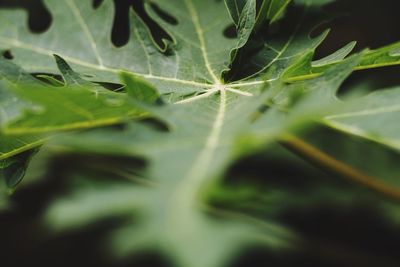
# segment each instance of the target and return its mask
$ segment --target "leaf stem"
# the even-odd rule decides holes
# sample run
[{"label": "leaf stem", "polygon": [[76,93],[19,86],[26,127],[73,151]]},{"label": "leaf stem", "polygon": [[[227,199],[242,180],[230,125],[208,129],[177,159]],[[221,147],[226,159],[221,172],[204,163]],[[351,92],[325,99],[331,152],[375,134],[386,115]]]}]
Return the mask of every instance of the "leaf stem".
[{"label": "leaf stem", "polygon": [[338,160],[301,139],[287,133],[279,143],[282,145],[310,162],[350,180],[389,197],[400,200],[400,189],[393,187],[377,178],[369,175],[343,162]]}]

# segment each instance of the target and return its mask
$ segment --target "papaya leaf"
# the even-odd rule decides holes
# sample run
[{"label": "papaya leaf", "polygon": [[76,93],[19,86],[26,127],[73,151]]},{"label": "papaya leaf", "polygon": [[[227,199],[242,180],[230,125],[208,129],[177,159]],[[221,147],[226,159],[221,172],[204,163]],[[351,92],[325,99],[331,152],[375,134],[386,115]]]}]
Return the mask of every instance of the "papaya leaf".
[{"label": "papaya leaf", "polygon": [[400,88],[392,88],[375,92],[363,97],[353,100],[349,100],[339,112],[330,115],[325,118],[324,123],[334,128],[347,133],[363,137],[373,141],[378,142],[400,151],[400,135],[397,127],[398,123],[397,122],[400,115],[398,100],[400,93]]},{"label": "papaya leaf", "polygon": [[[97,170],[72,168],[61,174],[71,181],[69,190],[49,204],[44,217],[47,226],[57,231],[64,231],[86,227],[103,219],[121,219],[109,232],[107,243],[116,256],[127,257],[135,253],[151,250],[167,257],[175,267],[218,267],[230,264],[235,255],[253,246],[282,250],[297,243],[302,237],[280,221],[276,213],[255,213],[212,206],[212,191],[219,193],[230,168],[238,161],[311,126],[321,123],[398,148],[396,90],[385,91],[352,101],[339,101],[336,95],[341,84],[354,70],[400,64],[398,44],[349,56],[355,43],[351,43],[319,61],[314,59],[315,51],[328,34],[328,30],[315,37],[309,37],[316,24],[308,4],[301,7],[286,1],[225,1],[199,0],[144,1],[143,10],[129,9],[129,41],[118,49],[110,38],[115,11],[113,1],[102,1],[95,8],[92,1],[64,0],[44,0],[53,19],[50,28],[42,33],[32,33],[25,24],[26,14],[19,10],[0,10],[0,38],[0,50],[12,51],[13,58],[0,60],[0,77],[1,111],[0,168],[9,186],[14,187],[21,179],[28,160],[23,155],[43,143],[49,156],[78,155],[118,156],[143,161],[143,167],[127,164],[128,173],[97,164]],[[161,49],[154,37],[149,20],[167,33],[172,39],[161,39],[165,46]],[[227,36],[224,32],[232,23],[232,18],[237,28],[237,36]],[[263,32],[279,20],[283,28],[274,33]],[[103,87],[104,83],[119,84],[119,93]],[[120,175],[129,177],[125,180],[113,179]],[[327,1],[313,1],[309,4],[322,3]],[[122,127],[105,127],[116,124]],[[29,73],[41,73],[40,77]],[[392,125],[383,127],[382,122]]]}]

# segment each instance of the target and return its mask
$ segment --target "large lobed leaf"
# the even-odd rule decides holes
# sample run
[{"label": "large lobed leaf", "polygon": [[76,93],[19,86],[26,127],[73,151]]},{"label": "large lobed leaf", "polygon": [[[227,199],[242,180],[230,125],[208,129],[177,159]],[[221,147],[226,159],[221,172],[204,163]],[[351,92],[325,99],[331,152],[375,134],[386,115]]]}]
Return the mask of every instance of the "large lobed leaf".
[{"label": "large lobed leaf", "polygon": [[[273,217],[259,218],[226,210],[215,210],[209,203],[209,191],[220,185],[228,167],[236,160],[261,148],[312,121],[318,121],[347,132],[360,135],[399,148],[396,127],[376,127],[375,116],[384,116],[384,121],[395,124],[397,108],[394,102],[399,97],[396,89],[342,103],[336,99],[336,92],[343,81],[354,69],[399,64],[398,44],[371,51],[346,59],[353,47],[352,43],[326,58],[316,61],[313,57],[315,50],[324,39],[327,31],[315,38],[308,37],[316,22],[306,20],[307,8],[298,14],[298,18],[270,40],[259,36],[261,31],[278,20],[288,10],[290,1],[226,1],[227,9],[222,1],[185,0],[153,1],[144,3],[146,13],[171,36],[172,41],[163,40],[165,47],[161,48],[155,43],[148,26],[134,10],[130,10],[130,40],[124,47],[116,48],[109,39],[114,9],[111,1],[105,1],[95,10],[90,1],[68,0],[64,1],[46,0],[46,5],[55,19],[49,30],[39,35],[29,32],[25,24],[23,12],[0,10],[0,23],[8,26],[0,28],[0,49],[12,51],[13,61],[0,60],[2,107],[1,125],[3,137],[0,142],[0,170],[9,175],[10,166],[18,165],[20,172],[24,171],[26,160],[21,163],[17,154],[41,144],[51,135],[55,139],[47,145],[80,153],[119,155],[145,159],[147,166],[140,174],[147,184],[110,182],[105,185],[95,182],[74,189],[69,197],[53,202],[46,214],[48,223],[56,229],[80,227],[104,218],[123,216],[128,220],[111,231],[111,245],[115,253],[123,256],[148,248],[165,254],[178,265],[190,267],[221,266],[229,262],[236,252],[254,244],[278,248],[286,247],[297,237],[291,230],[278,224]],[[124,129],[101,129],[59,137],[52,135],[61,131],[85,129],[127,122]],[[127,94],[110,91],[93,82],[123,83]],[[61,74],[63,79],[61,83],[50,76],[45,76],[46,84],[30,76],[31,72],[38,73]],[[157,120],[168,129],[164,131],[146,122],[130,122],[145,116]],[[223,33],[233,20],[237,28],[237,38],[226,38]],[[177,20],[175,25],[163,20],[154,4]],[[7,176],[11,188],[20,181],[20,177]],[[156,89],[161,93],[164,104],[158,103]],[[82,179],[89,178],[79,174]]]}]

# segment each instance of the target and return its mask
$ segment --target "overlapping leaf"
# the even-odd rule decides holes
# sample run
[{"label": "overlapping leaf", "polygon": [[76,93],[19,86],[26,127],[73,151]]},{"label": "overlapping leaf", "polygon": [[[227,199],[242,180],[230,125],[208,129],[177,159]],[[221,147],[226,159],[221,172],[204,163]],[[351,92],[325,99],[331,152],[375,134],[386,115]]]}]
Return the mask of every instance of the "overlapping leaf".
[{"label": "overlapping leaf", "polygon": [[2,134],[1,150],[0,159],[17,154],[41,144],[46,137],[41,134],[45,133],[66,130],[80,129],[113,124],[129,119],[143,116],[146,112],[135,105],[128,96],[107,90],[99,86],[86,81],[79,77],[62,59],[58,57],[58,64],[63,75],[66,86],[56,87],[45,84],[34,78],[20,68],[9,62],[3,60],[1,65],[4,81],[0,86],[3,97],[1,122]]},{"label": "overlapping leaf", "polygon": [[[144,115],[137,102],[144,102],[148,110],[167,127],[165,131],[145,123],[128,123],[123,130],[100,129],[55,140],[51,143],[76,152],[126,156],[143,158],[148,165],[140,172],[132,167],[134,181],[140,175],[146,185],[110,181],[105,185],[93,181],[74,189],[70,197],[54,202],[47,213],[48,224],[58,229],[83,226],[103,218],[124,216],[126,222],[111,232],[111,245],[115,253],[123,256],[148,249],[163,253],[177,265],[186,267],[221,266],[228,263],[236,252],[250,245],[266,245],[273,248],[286,246],[296,235],[270,218],[261,219],[242,213],[233,213],[228,210],[216,210],[209,205],[207,193],[221,182],[227,168],[237,159],[258,149],[307,122],[324,119],[337,128],[372,132],[377,124],[352,118],[361,116],[370,118],[385,113],[385,121],[393,122],[397,111],[390,94],[398,95],[396,90],[361,99],[357,103],[338,112],[335,95],[340,84],[353,70],[400,63],[397,44],[346,59],[354,46],[353,42],[326,58],[316,61],[313,57],[316,48],[324,39],[327,32],[313,38],[308,37],[316,22],[308,20],[307,8],[297,13],[299,17],[284,27],[284,31],[272,36],[259,36],[261,28],[266,28],[283,15],[290,1],[226,1],[229,11],[225,9],[223,1],[181,0],[145,2],[145,12],[172,37],[172,41],[164,41],[164,50],[155,44],[149,27],[134,10],[130,11],[130,39],[124,47],[116,48],[109,39],[114,11],[111,1],[105,1],[96,9],[87,1],[68,0],[64,1],[46,0],[46,5],[53,16],[53,23],[48,31],[39,35],[30,33],[25,25],[23,12],[0,10],[0,23],[8,26],[0,29],[0,50],[11,50],[14,62],[22,66],[26,72],[7,61],[0,61],[0,73],[5,80],[1,94],[5,94],[2,116],[3,133],[10,135],[0,141],[1,155],[0,171],[8,172],[17,158],[5,158],[42,143],[42,137],[33,134],[95,127],[129,121]],[[124,83],[127,94],[110,91],[88,81]],[[65,85],[48,75],[44,78],[53,85],[40,83],[27,72],[62,74]],[[398,136],[394,127],[377,130],[391,145]],[[238,38],[227,38],[224,33],[232,20],[237,26]],[[177,23],[170,23],[161,16],[154,5],[173,17]],[[158,97],[155,87],[162,93],[165,105],[157,106]],[[20,180],[10,175],[11,186]],[[286,84],[311,78],[309,81]],[[82,174],[76,174],[83,179],[88,179]],[[28,78],[29,84],[20,80]],[[373,106],[371,111],[364,110]]]},{"label": "overlapping leaf", "polygon": [[400,94],[399,88],[392,88],[373,93],[355,100],[348,100],[349,104],[344,107],[337,113],[327,116],[325,120],[326,124],[347,133],[363,137],[389,146],[400,151],[400,138],[398,126],[398,121],[400,117],[400,107],[398,101]]},{"label": "overlapping leaf", "polygon": [[[164,107],[155,113],[168,114],[169,132],[163,132],[148,126],[132,125],[123,131],[97,131],[73,137],[65,137],[57,142],[57,146],[93,153],[136,156],[147,159],[150,165],[141,175],[144,179],[149,180],[150,186],[116,185],[116,189],[79,189],[77,193],[51,207],[47,220],[58,229],[80,226],[105,217],[128,214],[134,219],[136,214],[141,214],[141,221],[135,224],[134,220],[111,234],[115,251],[123,254],[140,249],[157,249],[169,256],[180,266],[221,266],[238,250],[252,244],[262,244],[274,248],[287,244],[287,239],[291,237],[290,231],[279,227],[272,221],[261,222],[244,214],[231,214],[226,211],[215,211],[207,205],[207,191],[218,184],[231,161],[251,149],[267,143],[281,135],[283,131],[295,128],[299,122],[312,118],[333,103],[331,98],[325,98],[326,102],[319,101],[319,96],[334,92],[343,80],[351,71],[357,62],[357,58],[353,58],[344,64],[331,69],[327,74],[316,81],[300,84],[287,88],[288,92],[296,92],[303,95],[303,101],[291,102],[274,94],[274,90],[265,92],[257,97],[240,96],[222,89],[219,95]],[[252,123],[252,118],[261,104],[270,100],[278,104],[257,119],[257,123]],[[201,252],[207,256],[200,261],[194,256]],[[279,110],[289,106],[293,111],[286,113]],[[322,87],[326,89],[314,95],[313,91]],[[107,205],[97,205],[104,202],[104,196],[107,196]],[[127,240],[126,236],[137,236]]]},{"label": "overlapping leaf", "polygon": [[173,54],[167,56],[159,51],[154,44],[146,25],[134,11],[130,10],[130,39],[127,45],[121,48],[115,47],[109,38],[113,22],[114,9],[111,1],[105,1],[97,10],[93,9],[91,2],[71,0],[59,2],[49,0],[46,4],[54,18],[51,28],[46,32],[38,36],[29,32],[25,24],[24,13],[20,12],[1,11],[1,24],[9,27],[3,27],[0,36],[0,47],[4,49],[11,49],[16,62],[28,71],[57,73],[57,69],[52,58],[52,54],[60,54],[77,72],[92,76],[93,81],[118,82],[118,73],[121,69],[134,73],[155,85],[162,93],[173,92],[177,94],[199,91],[212,87],[212,83],[219,81],[219,74],[228,67],[230,50],[234,48],[238,41],[224,37],[223,31],[230,23],[230,18],[225,10],[223,2],[194,1],[190,0],[158,1],[152,1],[177,19],[178,25],[171,25],[160,18],[150,5],[146,4],[146,11],[173,37],[174,42],[168,45],[174,47]]}]

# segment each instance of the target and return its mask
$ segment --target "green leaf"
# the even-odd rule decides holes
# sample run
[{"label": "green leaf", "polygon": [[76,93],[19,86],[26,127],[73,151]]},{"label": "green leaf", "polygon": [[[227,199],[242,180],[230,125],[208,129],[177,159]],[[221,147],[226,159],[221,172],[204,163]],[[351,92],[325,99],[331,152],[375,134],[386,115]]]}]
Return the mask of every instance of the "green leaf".
[{"label": "green leaf", "polygon": [[79,74],[74,71],[63,58],[57,55],[54,55],[54,56],[57,66],[61,73],[63,78],[66,85],[75,85],[92,87],[95,85],[91,83],[82,78]]},{"label": "green leaf", "polygon": [[312,67],[321,67],[327,65],[336,63],[341,61],[352,52],[356,44],[354,41],[349,43],[345,46],[331,54],[323,58],[318,60],[312,61]]},{"label": "green leaf", "polygon": [[397,122],[400,114],[400,108],[398,102],[400,95],[400,88],[393,88],[375,92],[355,100],[348,100],[339,112],[327,116],[324,123],[341,131],[366,138],[386,145],[398,150],[400,150],[400,136]]},{"label": "green leaf", "polygon": [[326,30],[318,36],[311,38],[310,35],[316,24],[320,23],[324,19],[321,17],[310,16],[311,12],[307,7],[296,10],[292,10],[288,15],[291,19],[282,25],[282,30],[270,37],[265,34],[251,39],[245,47],[241,49],[241,54],[232,65],[232,70],[228,75],[228,80],[237,80],[241,81],[245,80],[262,82],[265,78],[262,74],[267,73],[269,80],[274,80],[279,79],[283,72],[306,54],[313,53],[318,46],[322,43],[330,31]]},{"label": "green leaf", "polygon": [[[287,130],[297,128],[299,122],[315,118],[322,109],[326,109],[332,102],[330,98],[326,98],[327,102],[320,102],[321,96],[333,93],[357,63],[359,58],[353,58],[342,65],[336,66],[316,81],[293,85],[282,93],[272,89],[253,97],[236,94],[225,87],[220,88],[217,94],[204,98],[191,97],[177,103],[159,107],[158,114],[168,114],[167,120],[170,131],[161,131],[153,126],[145,125],[139,123],[131,124],[122,131],[100,130],[69,136],[61,137],[54,141],[57,147],[68,149],[82,153],[134,156],[146,159],[149,167],[140,174],[149,186],[124,185],[115,184],[115,188],[90,186],[86,189],[81,187],[70,196],[53,204],[47,214],[47,222],[58,230],[79,227],[106,217],[125,215],[129,218],[135,218],[135,214],[141,214],[141,223],[125,225],[113,231],[110,242],[115,252],[122,256],[141,249],[156,249],[171,257],[178,266],[221,266],[237,251],[251,245],[265,245],[275,249],[287,246],[293,235],[289,229],[282,228],[275,224],[273,219],[260,220],[244,214],[237,214],[222,210],[214,210],[206,205],[210,189],[221,183],[224,174],[231,161],[248,151],[269,143]],[[259,116],[254,123],[254,116],[261,104],[273,100],[277,105]],[[298,90],[302,91],[302,98],[288,103],[287,96]],[[196,256],[200,251],[206,256],[200,262]],[[283,112],[279,110],[284,107],[290,107],[293,111]],[[325,88],[326,91],[313,94],[319,88]]]},{"label": "green leaf", "polygon": [[[5,158],[30,149],[43,143],[47,137],[38,134],[63,130],[70,130],[95,127],[117,123],[145,115],[144,111],[131,102],[128,96],[109,91],[85,80],[75,73],[63,59],[56,56],[57,63],[67,85],[62,87],[54,87],[43,84],[10,62],[4,61],[0,62],[0,70],[3,70],[3,77],[10,82],[0,84],[0,92],[2,96],[1,122],[2,130],[2,140],[0,144],[0,158]],[[27,77],[18,82],[16,81],[16,77]]]},{"label": "green leaf", "polygon": [[8,158],[28,150],[32,149],[41,145],[48,139],[44,136],[31,135],[25,134],[27,135],[9,136],[1,134],[0,137],[0,160]]},{"label": "green leaf", "polygon": [[228,68],[230,51],[236,46],[238,40],[225,38],[222,31],[230,24],[230,18],[222,1],[198,1],[188,0],[160,1],[152,1],[153,4],[159,5],[167,12],[177,19],[178,25],[168,24],[156,13],[148,3],[145,4],[146,12],[173,37],[172,55],[166,56],[156,48],[147,26],[134,11],[130,11],[130,22],[131,30],[128,44],[118,49],[112,44],[110,39],[114,10],[112,2],[104,1],[99,8],[93,9],[91,1],[83,1],[69,0],[63,2],[51,0],[45,2],[54,19],[51,28],[43,34],[32,34],[25,25],[25,13],[18,11],[0,10],[0,24],[13,26],[0,28],[0,48],[10,49],[15,57],[13,61],[21,66],[27,71],[54,73],[58,71],[52,59],[54,53],[59,55],[67,61],[75,71],[92,77],[92,81],[119,82],[118,74],[122,69],[146,80],[157,87],[161,93],[173,92],[178,95],[201,91],[220,81],[220,73]]},{"label": "green leaf", "polygon": [[257,29],[266,21],[268,21],[270,25],[271,24],[275,22],[282,17],[283,14],[286,8],[291,1],[292,0],[263,0],[257,17],[256,28]]},{"label": "green leaf", "polygon": [[3,127],[3,132],[10,135],[31,134],[78,129],[95,127],[113,124],[135,118],[144,116],[147,113],[139,109],[130,103],[129,98],[125,95],[104,90],[94,91],[86,88],[69,86],[52,88],[50,87],[39,87],[26,85],[12,88],[21,98],[28,100],[38,105],[35,110],[28,110],[26,115],[9,123]]},{"label": "green leaf", "polygon": [[[81,193],[54,204],[48,212],[48,222],[59,229],[80,226],[106,216],[118,215],[114,212],[126,214],[129,218],[137,213],[142,214],[141,224],[130,224],[114,230],[110,244],[118,255],[127,255],[141,249],[155,249],[171,257],[178,266],[220,266],[229,260],[237,250],[252,244],[262,244],[274,247],[283,247],[290,236],[290,232],[270,222],[253,223],[253,219],[241,215],[237,219],[228,214],[215,215],[202,205],[203,193],[208,187],[218,182],[224,169],[232,156],[235,140],[246,127],[249,117],[256,108],[260,100],[237,95],[221,90],[220,95],[165,107],[162,113],[169,114],[169,122],[172,132],[161,132],[147,126],[133,125],[121,133],[110,131],[102,131],[90,133],[62,141],[58,146],[74,147],[74,143],[80,149],[105,153],[119,153],[144,157],[149,160],[150,167],[144,177],[157,185],[149,188],[131,185],[124,185],[114,189],[87,191],[82,189]],[[196,256],[201,250],[206,256],[200,261]],[[125,238],[133,235],[137,238]],[[105,199],[107,204],[101,204]]]},{"label": "green leaf", "polygon": [[256,21],[256,2],[255,0],[251,0],[246,2],[246,4],[243,9],[241,16],[240,16],[237,29],[238,29],[238,33],[239,41],[238,39],[237,49],[239,49],[243,47],[247,42],[251,34]]},{"label": "green leaf", "polygon": [[242,16],[243,9],[247,2],[254,2],[256,1],[237,0],[224,0],[227,7],[230,15],[236,26],[237,25],[238,27],[240,17]]},{"label": "green leaf", "polygon": [[5,181],[6,186],[9,190],[13,190],[21,181],[24,176],[26,170],[28,166],[30,159],[37,150],[31,150],[13,157],[2,160],[0,160],[0,179]]},{"label": "green leaf", "polygon": [[240,23],[241,17],[244,17],[248,11],[246,10],[246,6],[252,5],[257,3],[259,7],[257,10],[257,14],[254,26],[258,29],[266,22],[269,24],[276,22],[283,14],[286,8],[291,1],[292,0],[263,0],[259,1],[231,0],[224,0],[226,5],[233,20],[238,29],[240,29]]},{"label": "green leaf", "polygon": [[400,64],[400,56],[399,52],[400,46],[400,42],[396,42],[396,43],[382,47],[378,49],[371,50],[367,52],[360,63],[355,69],[359,70],[374,68],[387,66],[396,65]]},{"label": "green leaf", "polygon": [[[279,212],[256,213],[212,206],[213,191],[219,193],[229,175],[228,169],[239,160],[264,149],[273,142],[284,138],[287,134],[303,130],[315,122],[345,123],[340,116],[361,112],[368,101],[341,103],[336,98],[337,89],[355,68],[398,63],[398,49],[396,45],[346,58],[353,43],[313,65],[314,52],[327,35],[327,31],[314,38],[308,37],[315,25],[307,10],[294,15],[295,20],[289,25],[283,24],[283,31],[271,36],[252,35],[253,26],[274,22],[281,17],[289,1],[264,1],[257,20],[257,1],[225,1],[238,28],[238,38],[224,37],[224,31],[230,24],[230,16],[222,1],[181,0],[145,2],[143,11],[172,38],[168,41],[161,40],[166,47],[160,48],[145,21],[130,9],[130,39],[124,47],[116,48],[110,40],[114,11],[112,1],[104,1],[95,9],[90,1],[67,0],[63,1],[47,0],[45,4],[54,20],[48,31],[40,34],[31,34],[24,22],[25,15],[20,11],[0,10],[0,23],[9,27],[0,27],[0,48],[12,50],[14,60],[0,62],[6,108],[1,123],[6,138],[0,141],[3,169],[7,171],[22,150],[38,145],[37,134],[52,133],[69,130],[87,130],[54,137],[44,145],[47,149],[83,155],[121,156],[146,162],[141,168],[131,164],[124,169],[110,169],[97,162],[95,167],[104,171],[75,168],[72,164],[60,175],[75,183],[64,196],[53,199],[46,212],[47,225],[61,231],[83,227],[103,219],[124,218],[110,230],[108,242],[112,252],[121,258],[148,249],[167,256],[178,267],[215,267],[227,265],[235,255],[253,246],[282,250],[296,244],[300,236],[278,220]],[[20,180],[25,161],[21,161],[16,172],[7,173],[9,184],[13,186]],[[101,82],[125,84],[125,93],[112,92],[100,86]],[[49,84],[39,82],[28,73],[44,73]],[[177,23],[169,23],[154,6],[176,19]],[[147,109],[154,115],[150,121],[132,121],[147,116]],[[50,77],[55,74],[61,74],[65,83],[60,84]],[[17,141],[20,136],[33,139],[22,146]],[[103,127],[122,122],[124,127],[116,129]],[[380,109],[382,104],[375,97],[370,101]],[[275,201],[264,209],[278,209]],[[26,72],[9,62],[14,62],[25,68]],[[238,11],[232,10],[232,4],[238,5]],[[15,95],[18,103],[10,102]],[[127,177],[123,183],[118,176]],[[387,137],[394,133],[384,131]],[[156,105],[159,98],[163,105]],[[61,156],[53,151],[52,156]],[[393,122],[394,115],[387,120]]]},{"label": "green leaf", "polygon": [[[0,130],[7,124],[18,119],[24,115],[25,110],[37,110],[38,106],[23,100],[16,95],[15,92],[9,90],[10,85],[19,83],[41,86],[45,86],[43,84],[17,66],[4,59],[0,58],[0,76],[7,81],[0,81]],[[45,141],[46,137],[26,134],[15,136],[5,136],[1,130],[0,133],[0,160],[2,160],[15,155],[39,146]]]},{"label": "green leaf", "polygon": [[[291,67],[294,71],[288,71],[287,69],[285,76],[287,81],[293,82],[301,80],[314,78],[324,72],[326,68],[333,64],[335,64],[348,54],[354,43],[349,43],[349,44],[323,59],[315,61],[312,61],[313,54],[309,54],[308,58],[302,58]],[[395,65],[400,64],[400,55],[396,53],[400,46],[399,42],[373,50],[368,50],[364,51],[363,56],[359,64],[353,70],[362,70]]]},{"label": "green leaf", "polygon": [[149,84],[145,81],[129,73],[123,72],[120,74],[121,80],[126,86],[126,90],[128,95],[139,101],[146,103],[154,103],[160,96],[156,89]]},{"label": "green leaf", "polygon": [[[106,24],[105,17],[113,12],[111,4],[103,3],[98,10],[93,10],[88,3],[69,0],[61,4],[59,3],[49,6],[55,18],[51,29],[43,35],[33,35],[27,32],[25,25],[18,22],[13,23],[15,31],[11,32],[4,32],[5,37],[0,34],[0,43],[11,49],[15,57],[14,61],[25,65],[29,65],[27,70],[38,72],[55,72],[57,67],[63,75],[67,84],[88,84],[76,72],[71,69],[61,57],[56,56],[57,66],[53,64],[51,59],[54,53],[60,54],[81,72],[90,75],[98,76],[95,80],[116,81],[115,76],[119,68],[128,70],[132,74],[148,81],[152,84],[157,84],[159,90],[163,93],[174,92],[169,99],[174,99],[183,93],[188,94],[195,86],[201,98],[217,92],[220,87],[219,73],[211,68],[211,61],[218,58],[226,57],[233,48],[243,46],[250,31],[244,31],[241,41],[227,39],[222,35],[223,27],[215,26],[204,34],[202,28],[201,17],[191,16],[188,23],[181,23],[173,27],[160,19],[148,5],[146,10],[163,26],[175,37],[178,49],[174,49],[174,55],[167,56],[155,50],[146,26],[132,10],[131,19],[133,30],[130,42],[125,47],[115,50],[105,37],[98,40],[107,40],[99,43],[93,43],[91,39],[91,31],[96,29],[94,25],[99,20]],[[191,15],[208,14],[220,18],[221,16],[218,7],[212,7],[219,4],[204,5],[189,1],[180,3]],[[97,122],[78,124],[71,122],[66,126],[55,125],[51,126],[39,125],[30,127],[29,133],[37,132],[85,127],[97,126],[105,124]],[[152,70],[152,66],[156,67],[158,73],[171,69],[171,64],[179,67],[173,72],[177,75],[182,71],[182,77],[189,73],[190,81],[174,80],[154,77],[147,77]],[[63,5],[75,17],[81,14],[90,14],[90,23],[80,19],[67,23],[61,21],[64,17]],[[261,80],[233,84],[230,90],[238,90],[236,88],[246,91],[250,88],[265,83]],[[85,53],[70,55],[64,53],[75,50],[66,46],[85,41]],[[10,23],[20,16],[17,11],[1,11],[5,14],[0,18]],[[45,47],[52,42],[41,42],[38,48],[34,40],[41,40],[54,39],[58,40],[55,47]],[[17,128],[17,124],[9,129],[8,133],[14,133],[25,132],[24,123],[19,122],[21,132]],[[135,73],[134,68],[143,68],[142,62],[147,62],[148,74]],[[184,26],[190,27],[190,33],[195,35],[191,38],[179,38],[181,35],[180,31],[189,32]],[[61,34],[66,26],[70,32],[76,32],[76,36],[68,36],[68,40]],[[12,72],[7,73],[9,79],[15,79],[21,71],[17,68]],[[266,68],[280,62],[280,58],[276,57],[267,64]],[[113,66],[113,70],[99,64],[99,58],[95,55],[99,55],[101,63],[108,62]],[[206,40],[212,40],[223,48],[207,45]],[[187,72],[185,67],[181,60],[188,63],[193,71]],[[166,10],[175,16],[176,11],[167,5]],[[201,83],[196,81],[198,75],[210,77],[203,78]],[[183,14],[176,14],[177,19],[184,21]],[[100,51],[106,52],[107,59],[102,59]],[[112,123],[123,120],[122,118],[106,121]],[[222,70],[228,67],[220,63],[218,69]],[[197,45],[187,42],[188,39],[196,40]],[[14,39],[17,32],[21,32],[18,36],[24,40]],[[98,36],[106,35],[108,31],[102,31]],[[192,64],[195,54],[198,64]],[[137,65],[125,65],[128,61],[132,64],[138,61]],[[223,20],[229,22],[228,14]],[[282,52],[282,57],[291,57]],[[141,60],[134,59],[132,55],[143,59]],[[115,60],[122,57],[127,61]],[[25,76],[32,80],[32,77],[24,73]],[[298,53],[303,46],[298,49],[293,52]],[[49,66],[54,66],[53,70],[48,70]],[[35,118],[35,122],[29,122],[29,124],[38,123]],[[278,68],[285,68],[284,63]],[[117,61],[119,67],[114,67]],[[41,64],[45,65],[46,69],[41,67]],[[29,98],[27,91],[24,95]],[[243,94],[252,95],[244,91]],[[8,61],[5,70],[10,64]],[[63,92],[69,90],[59,89]],[[249,6],[249,11],[254,9]],[[218,51],[217,55],[212,51]],[[78,11],[73,7],[78,7]],[[309,42],[304,45],[309,46]],[[172,87],[171,82],[175,83]],[[212,57],[208,56],[212,53]]]}]

